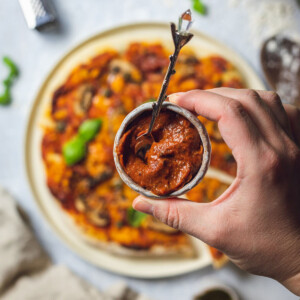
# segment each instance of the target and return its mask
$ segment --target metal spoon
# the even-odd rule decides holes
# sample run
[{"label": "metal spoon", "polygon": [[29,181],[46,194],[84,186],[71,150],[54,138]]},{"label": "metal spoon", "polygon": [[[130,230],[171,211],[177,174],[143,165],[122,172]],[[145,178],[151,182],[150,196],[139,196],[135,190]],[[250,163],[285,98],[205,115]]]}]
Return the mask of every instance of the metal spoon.
[{"label": "metal spoon", "polygon": [[141,133],[137,138],[137,142],[135,146],[135,154],[141,158],[144,159],[147,151],[149,150],[151,146],[154,141],[152,134],[153,127],[156,120],[160,112],[162,104],[167,97],[166,94],[167,89],[172,75],[176,73],[174,68],[181,48],[189,42],[194,35],[188,32],[192,24],[192,15],[189,9],[180,16],[178,24],[178,30],[176,29],[176,25],[173,23],[171,23],[171,31],[174,44],[175,48],[174,53],[170,57],[170,61],[167,72],[164,79],[159,96],[156,102],[153,103],[153,107],[152,118],[148,129],[146,133]]},{"label": "metal spoon", "polygon": [[263,45],[261,51],[261,62],[263,71],[270,86],[279,94],[283,101],[300,107],[300,43],[287,36],[280,34],[278,34],[266,40]]}]

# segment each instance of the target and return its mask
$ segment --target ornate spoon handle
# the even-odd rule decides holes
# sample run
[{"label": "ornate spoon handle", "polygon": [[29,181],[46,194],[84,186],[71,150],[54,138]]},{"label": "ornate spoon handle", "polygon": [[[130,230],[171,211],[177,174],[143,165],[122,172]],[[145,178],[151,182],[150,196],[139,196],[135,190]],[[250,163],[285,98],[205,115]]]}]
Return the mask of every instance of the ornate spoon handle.
[{"label": "ornate spoon handle", "polygon": [[160,112],[163,103],[166,98],[166,94],[169,83],[172,75],[176,73],[174,68],[181,48],[189,42],[194,35],[188,32],[192,22],[191,10],[187,10],[180,16],[178,30],[176,30],[176,25],[173,23],[171,23],[171,29],[174,45],[175,46],[174,53],[170,57],[170,61],[167,72],[164,79],[160,92],[159,96],[156,102],[153,103],[153,107],[152,118],[146,135],[150,135],[152,131],[155,121]]}]

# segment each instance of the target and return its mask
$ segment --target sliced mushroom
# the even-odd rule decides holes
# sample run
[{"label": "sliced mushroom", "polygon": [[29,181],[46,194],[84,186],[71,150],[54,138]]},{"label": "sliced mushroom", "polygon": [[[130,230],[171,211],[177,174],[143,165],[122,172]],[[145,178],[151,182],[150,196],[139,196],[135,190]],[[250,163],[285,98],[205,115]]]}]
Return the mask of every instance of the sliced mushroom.
[{"label": "sliced mushroom", "polygon": [[185,64],[178,64],[178,66],[176,68],[177,73],[180,74],[181,80],[185,79],[189,77],[194,76],[195,72],[195,69],[193,65]]},{"label": "sliced mushroom", "polygon": [[140,74],[137,68],[131,63],[125,60],[119,59],[115,59],[111,61],[109,68],[112,75],[112,76],[109,77],[109,81],[113,79],[115,74],[122,74],[125,81],[132,81],[138,80],[140,76],[139,74]]},{"label": "sliced mushroom", "polygon": [[86,112],[90,108],[92,100],[94,94],[94,90],[93,87],[89,86],[88,86],[84,89],[80,103],[81,108]]},{"label": "sliced mushroom", "polygon": [[90,188],[93,188],[100,184],[109,179],[113,176],[114,172],[112,168],[108,166],[105,170],[96,176],[92,177],[89,177],[88,180]]},{"label": "sliced mushroom", "polygon": [[85,212],[86,210],[86,203],[84,197],[80,196],[76,198],[75,201],[75,207],[78,212]]},{"label": "sliced mushroom", "polygon": [[182,80],[188,77],[194,76],[196,71],[195,70],[195,65],[197,65],[199,61],[198,60],[195,56],[191,55],[183,55],[179,58],[178,62],[180,63],[176,66],[176,70],[179,75],[180,73],[180,76]]},{"label": "sliced mushroom", "polygon": [[125,73],[130,73],[135,69],[134,65],[127,61],[120,59],[113,59],[111,62],[109,67],[111,72],[116,73],[120,73],[118,72]]},{"label": "sliced mushroom", "polygon": [[192,55],[190,55],[186,57],[184,62],[185,64],[194,65],[199,63],[199,61],[197,57]]},{"label": "sliced mushroom", "polygon": [[149,217],[146,222],[146,223],[147,228],[157,231],[158,231],[169,234],[173,234],[178,232],[178,230],[171,227],[159,221],[153,217]]},{"label": "sliced mushroom", "polygon": [[84,115],[89,109],[92,103],[92,99],[95,93],[95,90],[93,86],[88,84],[83,84],[77,89],[75,97],[74,106],[74,110],[77,115]]},{"label": "sliced mushroom", "polygon": [[67,122],[62,120],[61,121],[57,121],[56,124],[56,131],[60,133],[63,133],[64,132],[67,125]]},{"label": "sliced mushroom", "polygon": [[98,211],[96,210],[97,211],[92,211],[87,214],[87,216],[90,222],[95,225],[101,227],[105,227],[109,225],[110,221],[109,215],[105,212]]},{"label": "sliced mushroom", "polygon": [[86,214],[87,218],[91,224],[96,225],[94,226],[104,227],[108,226],[110,223],[110,219],[109,215],[107,211],[107,207],[105,203],[105,198],[98,196],[94,193],[91,193],[90,195],[86,197],[85,201],[86,205]]},{"label": "sliced mushroom", "polygon": [[92,224],[101,227],[105,227],[109,225],[110,223],[110,218],[106,207],[103,202],[99,202],[99,203],[96,208],[90,209],[87,214],[87,217]]}]

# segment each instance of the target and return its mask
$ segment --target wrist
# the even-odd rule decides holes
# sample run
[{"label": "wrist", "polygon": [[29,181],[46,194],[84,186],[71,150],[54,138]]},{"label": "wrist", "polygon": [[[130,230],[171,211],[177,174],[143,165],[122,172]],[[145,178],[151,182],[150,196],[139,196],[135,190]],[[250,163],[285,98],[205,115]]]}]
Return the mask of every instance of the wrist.
[{"label": "wrist", "polygon": [[282,282],[281,283],[288,289],[293,293],[298,296],[300,296],[300,272]]},{"label": "wrist", "polygon": [[293,258],[291,261],[290,259],[288,264],[285,264],[288,266],[289,264],[290,268],[290,275],[280,281],[285,287],[298,296],[300,296],[300,259],[299,255],[300,243],[300,233],[298,232],[296,236],[297,237],[291,238],[294,242],[292,247],[293,251],[290,251],[289,258]]},{"label": "wrist", "polygon": [[300,258],[299,254],[300,244],[300,232],[297,232],[296,234],[288,237],[284,244],[288,247],[281,253],[286,253],[282,257],[283,266],[281,265],[282,272],[279,273],[282,277],[273,278],[276,279],[289,290],[296,295],[300,297]]}]

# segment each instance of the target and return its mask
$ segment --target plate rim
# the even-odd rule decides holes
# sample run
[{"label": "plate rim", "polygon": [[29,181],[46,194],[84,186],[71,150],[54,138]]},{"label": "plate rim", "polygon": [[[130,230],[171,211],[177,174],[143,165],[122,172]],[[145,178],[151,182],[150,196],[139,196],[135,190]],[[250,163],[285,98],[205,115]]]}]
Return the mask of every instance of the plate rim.
[{"label": "plate rim", "polygon": [[[140,26],[158,28],[165,28],[169,27],[169,24],[164,22],[135,22],[116,26],[105,29],[86,38],[70,46],[68,50],[63,53],[42,79],[42,84],[38,86],[37,90],[34,95],[26,120],[25,132],[23,142],[23,158],[25,166],[25,175],[32,198],[43,218],[49,224],[51,229],[68,248],[77,255],[93,265],[107,271],[134,278],[142,278],[149,279],[174,277],[202,269],[212,264],[208,262],[201,267],[197,266],[193,267],[183,268],[175,273],[165,272],[162,274],[137,274],[129,270],[116,270],[113,268],[107,268],[99,265],[97,261],[74,247],[74,243],[62,233],[58,226],[50,217],[47,213],[45,208],[42,204],[34,183],[32,170],[30,168],[30,158],[29,151],[31,138],[30,137],[30,130],[33,126],[34,120],[33,116],[37,108],[42,95],[50,79],[67,59],[85,45],[109,35],[133,29]],[[266,89],[264,84],[255,71],[247,61],[232,49],[214,38],[197,30],[191,31],[197,36],[216,46],[220,49],[224,49],[235,56],[239,61],[243,62],[244,67],[251,72],[258,84],[262,89]],[[99,249],[99,251],[105,251],[100,249]]]}]

